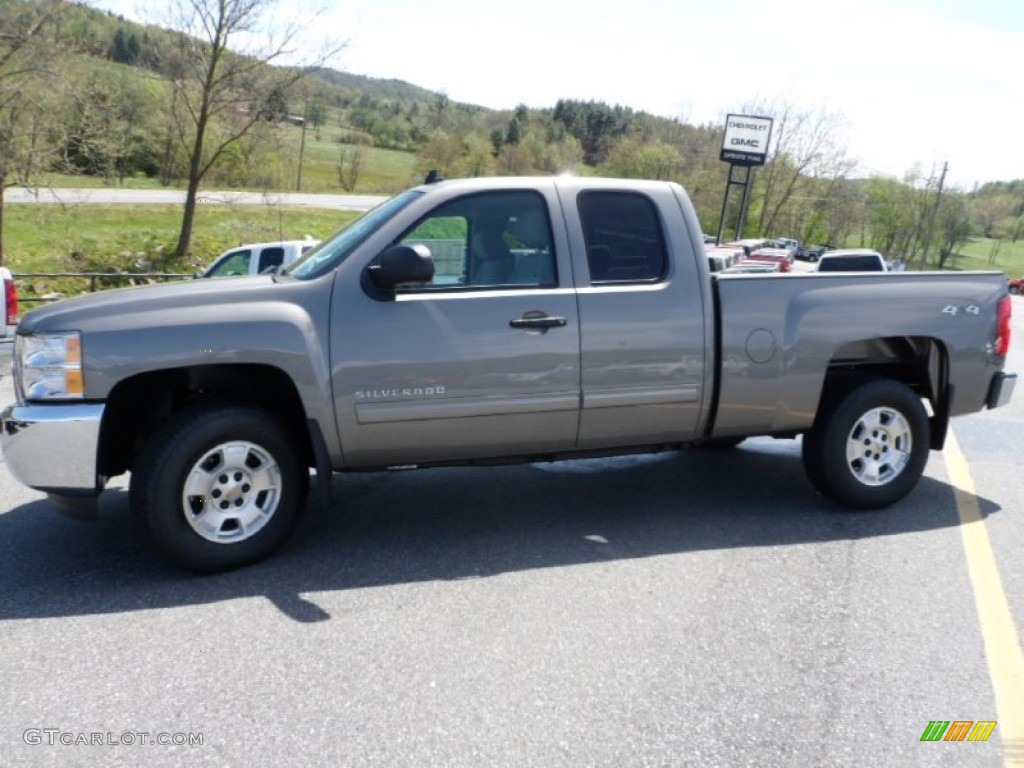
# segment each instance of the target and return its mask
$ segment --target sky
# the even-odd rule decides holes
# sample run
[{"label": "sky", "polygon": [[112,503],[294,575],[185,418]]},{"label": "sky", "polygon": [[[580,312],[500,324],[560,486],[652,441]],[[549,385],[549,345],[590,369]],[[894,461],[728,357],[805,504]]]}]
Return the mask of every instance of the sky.
[{"label": "sky", "polygon": [[[1024,178],[1024,96],[1020,63],[1024,45],[1024,3],[1019,0],[846,0],[840,4],[818,0],[583,0],[335,0],[314,17],[310,0],[278,0],[274,14],[305,29],[297,39],[312,51],[326,42],[346,45],[330,63],[333,68],[378,78],[394,78],[446,94],[453,100],[498,109],[553,107],[560,98],[603,101],[697,124],[724,124],[725,115],[755,103],[789,104],[796,110],[834,113],[840,118],[839,142],[858,163],[858,173],[901,177],[915,168],[927,178],[948,163],[947,185],[969,190],[977,183]],[[89,4],[137,19],[153,20],[166,0],[93,0]]]}]

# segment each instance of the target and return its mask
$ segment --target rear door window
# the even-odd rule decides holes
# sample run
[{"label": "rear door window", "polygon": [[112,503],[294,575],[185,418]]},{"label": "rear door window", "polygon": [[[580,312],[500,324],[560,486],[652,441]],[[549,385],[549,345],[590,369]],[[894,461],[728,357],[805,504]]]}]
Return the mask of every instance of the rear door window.
[{"label": "rear door window", "polygon": [[655,282],[664,277],[667,263],[665,241],[660,220],[653,202],[641,193],[595,190],[582,192],[577,199],[587,253],[591,283],[598,284],[614,283]]},{"label": "rear door window", "polygon": [[276,246],[274,247],[268,247],[263,249],[260,255],[257,272],[261,274],[268,269],[281,266],[284,260],[285,250],[283,247]]}]

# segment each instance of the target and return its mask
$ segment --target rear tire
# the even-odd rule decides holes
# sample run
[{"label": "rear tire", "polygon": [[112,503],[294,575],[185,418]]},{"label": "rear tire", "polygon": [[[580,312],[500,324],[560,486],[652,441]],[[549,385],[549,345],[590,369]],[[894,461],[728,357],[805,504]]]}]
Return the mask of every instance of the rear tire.
[{"label": "rear tire", "polygon": [[927,414],[920,400],[906,385],[892,380],[858,379],[838,388],[823,398],[814,427],[804,436],[802,450],[805,471],[813,486],[826,497],[850,509],[874,509],[886,507],[901,499],[914,488],[923,472],[928,457],[930,430]]},{"label": "rear tire", "polygon": [[187,407],[149,438],[133,468],[131,482],[131,510],[144,522],[162,555],[181,568],[202,572],[223,571],[260,561],[281,546],[291,535],[305,507],[309,476],[284,424],[269,413],[246,404],[210,403]]},{"label": "rear tire", "polygon": [[1020,294],[1020,290],[1021,289],[1016,286],[1010,286],[1008,290],[1010,294],[1014,295],[1018,295]]}]

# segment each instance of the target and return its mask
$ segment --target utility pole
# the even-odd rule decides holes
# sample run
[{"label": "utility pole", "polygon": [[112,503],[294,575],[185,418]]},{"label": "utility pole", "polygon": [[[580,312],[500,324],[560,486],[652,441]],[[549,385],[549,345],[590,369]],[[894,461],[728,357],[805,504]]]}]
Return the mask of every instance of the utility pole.
[{"label": "utility pole", "polygon": [[309,118],[309,100],[307,95],[304,101],[303,119],[300,146],[300,150],[298,164],[296,191],[301,193],[302,174],[302,170],[307,126]]},{"label": "utility pole", "polygon": [[939,180],[936,194],[928,224],[922,259],[922,268],[927,268],[928,262],[928,256],[935,224],[943,190],[944,182],[948,168],[948,162],[944,162],[943,168]]}]

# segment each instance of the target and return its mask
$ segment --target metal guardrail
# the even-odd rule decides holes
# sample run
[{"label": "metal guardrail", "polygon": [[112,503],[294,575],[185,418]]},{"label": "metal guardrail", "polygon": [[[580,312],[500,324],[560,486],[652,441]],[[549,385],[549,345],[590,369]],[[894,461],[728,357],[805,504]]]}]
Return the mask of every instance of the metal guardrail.
[{"label": "metal guardrail", "polygon": [[[170,280],[193,278],[194,274],[182,273],[128,272],[87,272],[74,272],[72,273],[12,273],[12,277],[16,280],[32,278],[80,278],[89,280],[89,292],[97,292],[98,282],[105,280],[142,279],[163,282]],[[19,303],[58,301],[60,297],[19,297]]]}]

